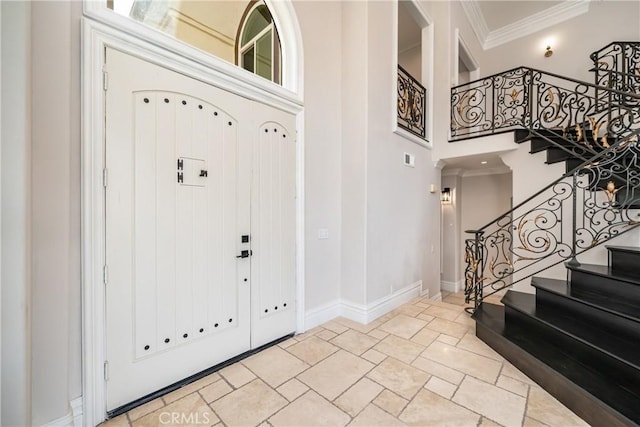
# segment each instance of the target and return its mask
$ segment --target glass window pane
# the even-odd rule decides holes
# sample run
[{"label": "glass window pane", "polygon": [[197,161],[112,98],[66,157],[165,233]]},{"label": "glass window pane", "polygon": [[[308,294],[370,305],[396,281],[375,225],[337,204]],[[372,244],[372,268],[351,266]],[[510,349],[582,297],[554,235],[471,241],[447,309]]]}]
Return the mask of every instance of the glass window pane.
[{"label": "glass window pane", "polygon": [[272,31],[269,31],[256,41],[256,74],[261,76],[270,80],[272,79]]},{"label": "glass window pane", "polygon": [[270,24],[271,20],[271,16],[268,10],[265,5],[260,5],[252,12],[248,19],[247,19],[242,37],[241,44],[243,46],[250,41]]},{"label": "glass window pane", "polygon": [[245,51],[242,55],[242,68],[243,68],[251,72],[254,72],[254,47],[252,47]]}]

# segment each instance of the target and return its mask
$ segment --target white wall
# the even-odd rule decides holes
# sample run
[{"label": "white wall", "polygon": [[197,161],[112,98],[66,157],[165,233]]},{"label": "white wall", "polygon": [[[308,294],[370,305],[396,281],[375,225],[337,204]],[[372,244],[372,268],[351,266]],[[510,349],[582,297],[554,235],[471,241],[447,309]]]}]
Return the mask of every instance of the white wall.
[{"label": "white wall", "polygon": [[31,328],[30,324],[31,256],[31,243],[30,239],[31,217],[30,189],[31,185],[31,134],[30,130],[31,84],[29,77],[31,72],[30,43],[30,23],[31,5],[27,2],[1,2],[1,12],[2,95],[1,104],[1,149],[2,153],[1,176],[1,207],[2,211],[1,270],[1,363],[2,381],[0,390],[1,414],[0,424],[8,426],[31,425]]},{"label": "white wall", "polygon": [[462,226],[462,177],[459,175],[447,175],[446,170],[443,170],[441,188],[449,187],[452,195],[451,203],[441,205],[442,215],[442,288],[449,291],[457,291],[461,289],[460,285],[463,279],[463,273],[464,248],[463,244],[465,236]]},{"label": "white wall", "polygon": [[32,234],[32,385],[33,423],[39,425],[70,413],[69,401],[81,395],[80,273],[80,20],[82,5],[78,2],[33,2],[32,7],[32,35],[31,58],[33,70],[32,79],[32,185],[31,202],[33,211]]},{"label": "white wall", "polygon": [[[305,202],[305,264],[306,274],[305,307],[308,311],[338,299],[340,295],[342,242],[341,194],[341,176],[342,106],[341,7],[340,2],[327,2],[302,1],[293,3],[302,33],[305,56]],[[320,228],[328,229],[329,239],[318,240],[318,232]]]},{"label": "white wall", "polygon": [[[421,81],[422,71],[422,65],[421,46],[415,46],[415,47],[404,50],[398,53],[398,64],[404,68],[410,75],[419,81]],[[424,86],[424,82],[422,82]]]}]

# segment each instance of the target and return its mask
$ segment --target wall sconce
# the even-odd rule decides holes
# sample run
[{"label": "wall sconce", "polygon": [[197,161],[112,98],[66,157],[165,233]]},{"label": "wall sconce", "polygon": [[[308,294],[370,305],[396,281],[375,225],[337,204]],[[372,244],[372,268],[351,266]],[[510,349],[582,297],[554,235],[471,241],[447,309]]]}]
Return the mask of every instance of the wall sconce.
[{"label": "wall sconce", "polygon": [[553,54],[553,52],[550,45],[547,45],[546,50],[544,54],[544,57],[547,58],[551,57]]},{"label": "wall sconce", "polygon": [[441,200],[442,204],[450,204],[451,202],[451,189],[448,187],[446,187],[442,190],[441,195]]}]

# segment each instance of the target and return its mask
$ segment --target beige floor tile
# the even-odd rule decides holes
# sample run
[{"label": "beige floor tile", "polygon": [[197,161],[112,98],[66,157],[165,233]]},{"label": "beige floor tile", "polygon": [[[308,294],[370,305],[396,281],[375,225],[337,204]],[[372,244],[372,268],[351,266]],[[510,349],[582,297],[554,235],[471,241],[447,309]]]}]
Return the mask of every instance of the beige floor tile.
[{"label": "beige floor tile", "polygon": [[426,347],[436,340],[440,333],[432,330],[425,327],[411,338],[411,342],[412,341],[422,345]]},{"label": "beige floor tile", "polygon": [[493,385],[476,379],[472,377],[467,376],[460,385],[452,400],[457,403],[503,425],[510,426],[521,425],[524,417],[526,403],[526,399],[513,393],[507,391]]},{"label": "beige floor tile", "polygon": [[[273,387],[277,387],[307,369],[310,366],[305,363],[288,352],[291,349],[303,343],[299,343],[284,350],[275,346],[265,350],[246,359],[242,363],[268,384]],[[312,343],[321,342],[323,345],[328,343],[316,338],[310,338],[302,342],[304,343],[313,339]]]},{"label": "beige floor tile", "polygon": [[297,339],[291,338],[278,344],[279,347],[285,349],[289,347],[298,343]]},{"label": "beige floor tile", "polygon": [[523,427],[550,427],[548,425],[538,421],[529,417],[525,417],[523,424]]},{"label": "beige floor tile", "polygon": [[256,376],[244,366],[238,362],[223,369],[219,371],[220,375],[224,377],[230,385],[231,384],[234,388],[238,388],[256,378]]},{"label": "beige floor tile", "polygon": [[464,311],[464,307],[460,305],[456,304],[447,303],[447,302],[431,300],[430,303],[433,307],[434,306],[454,311],[461,313]]},{"label": "beige floor tile", "polygon": [[278,392],[284,396],[287,400],[292,401],[294,400],[306,392],[309,388],[298,380],[294,378],[277,388]]},{"label": "beige floor tile", "polygon": [[431,315],[423,313],[420,314],[416,316],[416,318],[428,322],[432,321],[432,320],[436,317]]},{"label": "beige floor tile", "polygon": [[344,326],[366,334],[367,333],[379,326],[380,322],[378,321],[374,321],[367,324],[362,324],[343,317],[339,317],[334,320]]},{"label": "beige floor tile", "polygon": [[503,427],[502,425],[495,422],[486,417],[482,417],[479,427]]},{"label": "beige floor tile", "polygon": [[388,356],[373,349],[370,349],[361,355],[361,357],[377,365],[378,364]]},{"label": "beige floor tile", "polygon": [[316,335],[316,336],[326,341],[328,341],[332,339],[337,336],[337,333],[334,332],[330,330],[325,330],[317,334]]},{"label": "beige floor tile", "polygon": [[399,416],[402,411],[406,406],[409,401],[401,397],[389,390],[385,389],[374,399],[373,403],[382,409],[391,414],[395,416]]},{"label": "beige floor tile", "polygon": [[363,376],[374,367],[374,365],[343,350],[340,350],[321,362],[299,375],[298,379],[323,396],[331,401],[355,383]]},{"label": "beige floor tile", "polygon": [[137,420],[131,423],[133,427],[155,427],[165,425],[180,425],[184,426],[189,425],[193,426],[198,425],[204,425],[208,426],[216,424],[219,420],[217,416],[200,396],[199,394],[193,393],[184,397]]},{"label": "beige floor tile", "polygon": [[373,349],[393,357],[406,363],[411,363],[424,349],[424,347],[411,341],[392,335],[390,335],[378,343]]},{"label": "beige floor tile", "polygon": [[415,335],[419,330],[426,326],[427,322],[403,314],[401,314],[380,325],[378,329],[403,338],[408,339]]},{"label": "beige floor tile", "polygon": [[437,339],[437,340],[445,343],[451,345],[455,346],[459,341],[461,339],[445,334],[440,334]]},{"label": "beige floor tile", "polygon": [[502,362],[504,358],[479,339],[472,333],[468,333],[463,337],[462,337],[456,346],[465,350],[467,350],[486,357]]},{"label": "beige floor tile", "polygon": [[300,334],[295,335],[294,338],[299,342],[309,338],[323,331],[324,329],[323,327],[319,326],[316,327],[311,329]]},{"label": "beige floor tile", "polygon": [[156,410],[165,406],[165,405],[161,398],[159,398],[154,400],[130,410],[128,413],[129,420],[132,422]]},{"label": "beige floor tile", "polygon": [[389,333],[382,331],[378,329],[374,329],[368,333],[368,335],[379,340],[384,339],[387,335],[388,337]]},{"label": "beige floor tile", "polygon": [[429,375],[422,371],[393,358],[387,358],[367,375],[371,379],[403,397],[409,399],[413,397],[423,386],[429,378]]},{"label": "beige floor tile", "polygon": [[350,417],[315,392],[310,390],[285,408],[269,419],[269,423],[275,427],[285,426],[298,427],[305,426],[324,427],[343,427],[350,421]]},{"label": "beige floor tile", "polygon": [[537,386],[535,382],[520,371],[510,363],[504,360],[502,369],[501,374],[517,380],[527,384]]},{"label": "beige floor tile", "polygon": [[353,417],[354,417],[364,409],[383,389],[383,387],[376,383],[366,378],[363,378],[355,384],[335,400],[334,403],[341,409]]},{"label": "beige floor tile", "polygon": [[496,381],[502,367],[501,363],[483,356],[478,355],[474,353],[448,345],[439,341],[435,341],[423,352],[421,356],[462,372],[473,376],[492,384]]},{"label": "beige floor tile", "polygon": [[425,388],[440,395],[441,396],[447,399],[451,399],[456,390],[457,386],[434,376],[432,376],[429,380],[425,386]]},{"label": "beige floor tile", "polygon": [[448,382],[457,385],[461,383],[464,377],[464,374],[458,371],[426,358],[418,357],[411,365],[431,375],[435,376]]},{"label": "beige floor tile", "polygon": [[190,384],[186,385],[179,389],[165,395],[163,397],[164,402],[168,404],[205,387],[206,386],[219,380],[221,375],[215,373],[200,379]]},{"label": "beige floor tile", "polygon": [[394,313],[399,314],[404,314],[411,317],[415,317],[420,314],[425,310],[423,307],[407,304],[406,304],[399,307],[393,311]]},{"label": "beige floor tile", "polygon": [[206,402],[210,403],[233,391],[230,385],[224,380],[220,378],[220,380],[198,391]]},{"label": "beige floor tile", "polygon": [[446,308],[439,306],[433,305],[422,312],[425,314],[431,315],[437,318],[452,321],[456,319],[460,314],[459,310],[454,310]]},{"label": "beige floor tile", "polygon": [[339,350],[339,348],[315,336],[313,336],[285,350],[310,365],[313,365],[317,363]]},{"label": "beige floor tile", "polygon": [[326,323],[322,325],[324,328],[337,334],[341,334],[347,331],[348,329],[347,327],[334,320],[331,321]]},{"label": "beige floor tile", "polygon": [[475,321],[471,318],[469,313],[465,312],[462,312],[454,321],[461,324],[468,326],[473,326],[475,325]]},{"label": "beige floor tile", "polygon": [[379,342],[378,339],[354,330],[349,330],[331,340],[330,342],[354,354],[360,355]]},{"label": "beige floor tile", "polygon": [[255,380],[231,393],[211,404],[211,406],[225,424],[229,426],[255,426],[262,422],[282,408],[286,406],[288,402],[281,396],[259,379]]},{"label": "beige floor tile", "polygon": [[469,327],[455,322],[439,318],[436,318],[427,325],[427,328],[442,333],[459,338],[461,338],[469,332]]},{"label": "beige floor tile", "polygon": [[106,421],[98,425],[98,427],[129,427],[130,425],[126,414],[123,414],[116,417]]},{"label": "beige floor tile", "polygon": [[585,422],[545,391],[537,387],[530,387],[526,416],[551,426],[589,426]]},{"label": "beige floor tile", "polygon": [[406,424],[374,405],[369,405],[348,425],[355,427],[387,427],[406,426]]},{"label": "beige floor tile", "polygon": [[500,375],[496,383],[497,386],[516,394],[527,398],[529,386],[527,384],[504,375]]},{"label": "beige floor tile", "polygon": [[419,426],[448,427],[477,426],[480,419],[480,415],[474,413],[430,391],[423,389],[417,395],[407,406],[398,419],[408,424]]}]

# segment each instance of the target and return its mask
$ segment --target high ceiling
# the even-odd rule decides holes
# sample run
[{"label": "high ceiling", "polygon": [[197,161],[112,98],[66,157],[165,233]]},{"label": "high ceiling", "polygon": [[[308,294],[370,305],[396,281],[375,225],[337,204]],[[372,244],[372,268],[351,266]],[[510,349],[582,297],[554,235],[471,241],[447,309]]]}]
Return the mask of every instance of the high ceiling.
[{"label": "high ceiling", "polygon": [[497,1],[491,0],[476,0],[479,6],[489,31],[493,31],[534,14],[540,12],[564,2],[560,1],[542,1],[520,0]]}]

